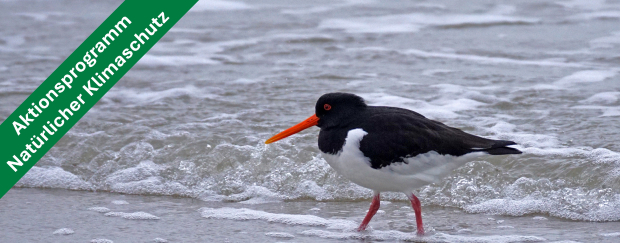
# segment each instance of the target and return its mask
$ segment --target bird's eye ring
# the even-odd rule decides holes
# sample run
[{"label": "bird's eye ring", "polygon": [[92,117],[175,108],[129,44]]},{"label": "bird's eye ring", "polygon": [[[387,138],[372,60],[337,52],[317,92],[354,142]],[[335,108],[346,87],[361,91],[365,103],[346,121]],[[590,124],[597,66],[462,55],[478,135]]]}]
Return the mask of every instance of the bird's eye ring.
[{"label": "bird's eye ring", "polygon": [[327,104],[324,104],[324,110],[328,110],[326,111],[331,110],[332,106],[331,108],[331,105]]}]

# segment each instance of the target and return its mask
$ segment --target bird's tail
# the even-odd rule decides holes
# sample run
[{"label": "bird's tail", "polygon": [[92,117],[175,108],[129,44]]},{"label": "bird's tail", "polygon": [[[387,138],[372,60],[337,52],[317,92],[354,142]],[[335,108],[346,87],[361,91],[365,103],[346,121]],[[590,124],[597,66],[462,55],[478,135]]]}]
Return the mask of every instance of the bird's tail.
[{"label": "bird's tail", "polygon": [[516,143],[512,141],[500,140],[492,140],[495,142],[490,148],[482,149],[478,150],[486,152],[491,155],[496,155],[517,154],[522,154],[522,150],[521,152],[520,150],[513,148],[507,146],[513,145],[516,145]]}]

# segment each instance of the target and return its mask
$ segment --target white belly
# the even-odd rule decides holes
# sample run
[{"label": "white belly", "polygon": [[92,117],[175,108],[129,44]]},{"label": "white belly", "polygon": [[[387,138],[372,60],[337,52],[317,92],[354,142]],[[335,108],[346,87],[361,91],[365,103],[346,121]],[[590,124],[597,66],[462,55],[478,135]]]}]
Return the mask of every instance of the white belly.
[{"label": "white belly", "polygon": [[359,185],[377,191],[390,191],[410,193],[411,191],[421,187],[438,181],[451,173],[451,171],[472,160],[476,157],[485,153],[472,153],[462,156],[441,155],[434,151],[408,158],[404,158],[407,163],[394,163],[388,166],[378,169],[372,169],[369,157],[365,157],[359,148],[360,142],[363,138],[368,133],[361,129],[353,129],[348,132],[343,149],[334,155],[323,153],[323,156],[330,166],[346,178]]}]

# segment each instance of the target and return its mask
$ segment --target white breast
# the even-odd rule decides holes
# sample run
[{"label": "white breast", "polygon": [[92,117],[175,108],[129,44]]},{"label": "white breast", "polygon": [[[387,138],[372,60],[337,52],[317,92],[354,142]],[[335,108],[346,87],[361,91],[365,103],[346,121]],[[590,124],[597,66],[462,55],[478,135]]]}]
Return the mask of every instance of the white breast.
[{"label": "white breast", "polygon": [[360,148],[360,142],[368,132],[358,128],[349,131],[342,150],[335,155],[331,154],[323,153],[323,157],[337,172],[358,185],[377,191],[390,191],[410,193],[413,190],[428,184],[436,182],[451,173],[451,171],[470,161],[474,158],[485,153],[472,153],[462,156],[441,155],[434,151],[408,158],[404,158],[407,163],[397,163],[378,169],[372,169],[369,157],[365,157]]}]

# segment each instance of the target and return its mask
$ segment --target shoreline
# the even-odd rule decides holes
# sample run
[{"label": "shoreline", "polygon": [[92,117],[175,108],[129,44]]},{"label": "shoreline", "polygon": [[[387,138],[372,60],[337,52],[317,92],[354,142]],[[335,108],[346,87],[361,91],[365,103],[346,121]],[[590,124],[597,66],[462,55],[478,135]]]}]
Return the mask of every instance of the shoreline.
[{"label": "shoreline", "polygon": [[379,212],[370,224],[371,230],[360,233],[353,231],[364,215],[369,203],[364,201],[352,202],[303,200],[252,204],[237,202],[208,202],[195,199],[170,196],[137,195],[103,192],[76,191],[61,189],[13,188],[0,202],[0,218],[7,219],[0,223],[5,240],[29,242],[86,242],[98,239],[108,239],[114,242],[238,242],[250,240],[256,242],[288,241],[293,242],[355,242],[362,240],[394,242],[407,241],[437,242],[474,241],[478,242],[567,241],[577,242],[581,241],[614,242],[620,237],[620,222],[581,222],[540,215],[529,215],[520,217],[464,213],[461,209],[432,206],[425,207],[423,211],[428,234],[421,238],[415,236],[415,223],[412,209],[403,201],[383,201]]}]

